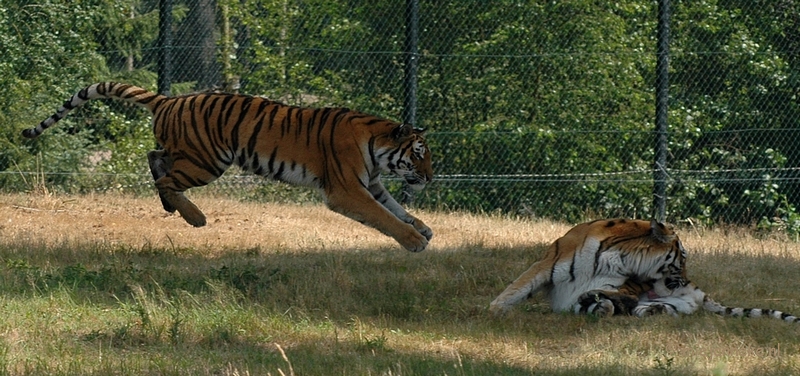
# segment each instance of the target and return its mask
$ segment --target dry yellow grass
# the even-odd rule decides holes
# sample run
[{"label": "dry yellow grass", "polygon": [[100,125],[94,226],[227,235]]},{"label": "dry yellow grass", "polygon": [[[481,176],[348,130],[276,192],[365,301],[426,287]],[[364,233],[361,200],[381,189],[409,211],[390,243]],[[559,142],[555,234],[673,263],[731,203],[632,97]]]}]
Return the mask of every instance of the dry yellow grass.
[{"label": "dry yellow grass", "polygon": [[[321,205],[286,205],[238,202],[233,200],[202,196],[192,198],[207,216],[208,225],[201,228],[192,228],[178,215],[164,212],[157,197],[143,199],[112,195],[82,196],[32,196],[20,194],[0,196],[0,233],[6,237],[25,237],[50,243],[98,241],[113,244],[124,244],[136,247],[147,246],[160,247],[187,247],[203,249],[209,252],[222,249],[259,247],[264,249],[292,251],[321,251],[333,249],[359,249],[396,248],[398,252],[405,252],[394,240],[376,231],[333,212]],[[436,233],[428,251],[455,249],[468,245],[492,248],[513,248],[550,241],[564,233],[569,226],[547,222],[519,221],[466,214],[417,213]]]},{"label": "dry yellow grass", "polygon": [[[411,254],[384,235],[316,205],[283,205],[248,203],[203,196],[193,198],[209,219],[209,226],[194,229],[176,215],[164,213],[156,197],[140,199],[111,195],[84,196],[4,195],[0,197],[0,238],[17,242],[45,243],[49,246],[97,244],[135,248],[185,249],[212,265],[214,259],[257,249],[257,258],[246,262],[281,266],[289,276],[293,268],[309,268],[302,282],[295,279],[258,294],[276,295],[275,300],[252,301],[255,312],[267,304],[287,313],[280,319],[260,317],[261,322],[247,321],[243,342],[252,341],[261,349],[280,344],[296,368],[311,374],[327,374],[313,365],[333,356],[355,364],[345,374],[426,374],[420,360],[438,359],[453,374],[483,374],[481,369],[518,375],[532,371],[555,374],[800,374],[800,327],[775,320],[738,320],[701,313],[690,317],[614,318],[598,321],[589,318],[552,313],[536,298],[502,319],[491,318],[485,310],[492,298],[533,262],[544,247],[572,227],[568,224],[458,213],[414,212],[434,229],[434,238],[425,253]],[[738,228],[698,229],[684,227],[679,233],[690,254],[690,276],[705,290],[725,304],[776,308],[800,314],[800,284],[796,277],[800,261],[800,244],[777,236],[758,238]],[[7,330],[0,338],[19,343],[36,340],[22,329]],[[245,373],[249,366],[230,360],[232,369],[225,374]],[[354,343],[355,355],[343,356],[343,343]],[[393,310],[392,300],[408,300],[408,306]],[[81,322],[72,322],[70,328],[81,333]],[[388,277],[375,276],[396,268]],[[409,312],[409,317],[384,312]],[[274,338],[264,344],[262,337]]]}]

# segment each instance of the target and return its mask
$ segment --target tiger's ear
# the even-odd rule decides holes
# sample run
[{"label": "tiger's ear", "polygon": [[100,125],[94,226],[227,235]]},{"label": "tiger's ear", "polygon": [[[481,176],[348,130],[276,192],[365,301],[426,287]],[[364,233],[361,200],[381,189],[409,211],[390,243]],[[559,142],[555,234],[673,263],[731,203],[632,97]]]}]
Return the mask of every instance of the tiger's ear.
[{"label": "tiger's ear", "polygon": [[415,134],[419,135],[420,136],[424,136],[427,131],[427,128],[414,128],[413,130]]},{"label": "tiger's ear", "polygon": [[655,239],[662,243],[667,243],[672,242],[675,238],[675,233],[668,227],[664,224],[654,219],[651,219],[650,224],[652,234]]},{"label": "tiger's ear", "polygon": [[413,126],[409,124],[401,124],[393,129],[391,133],[391,137],[396,140],[403,140],[409,137],[413,134],[414,130]]}]

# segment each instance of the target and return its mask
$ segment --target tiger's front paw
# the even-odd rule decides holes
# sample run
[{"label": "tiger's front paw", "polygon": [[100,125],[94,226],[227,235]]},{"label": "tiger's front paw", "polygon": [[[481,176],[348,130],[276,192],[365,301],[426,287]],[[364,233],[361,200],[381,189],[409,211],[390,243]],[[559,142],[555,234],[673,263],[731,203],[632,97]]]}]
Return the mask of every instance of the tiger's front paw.
[{"label": "tiger's front paw", "polygon": [[428,240],[431,240],[433,236],[433,232],[432,232],[431,228],[426,225],[420,220],[415,218],[414,222],[413,223],[414,228],[423,236]]},{"label": "tiger's front paw", "polygon": [[668,314],[673,316],[677,316],[677,311],[671,306],[666,304],[658,303],[653,303],[655,304],[640,305],[635,308],[633,312],[636,316],[641,317],[656,315],[661,314]]},{"label": "tiger's front paw", "polygon": [[396,239],[401,245],[409,251],[414,252],[420,252],[424,250],[428,244],[428,239],[420,233],[414,230],[411,230],[409,226],[409,231],[405,232],[402,237]]},{"label": "tiger's front paw", "polygon": [[604,317],[608,317],[613,316],[615,312],[615,308],[613,303],[609,299],[604,299],[594,305],[591,308],[589,312],[594,315],[601,318]]},{"label": "tiger's front paw", "polygon": [[584,293],[578,298],[578,302],[574,308],[576,313],[584,313],[597,316],[598,317],[604,317],[613,316],[615,313],[615,307],[613,302],[601,291],[589,291]]}]

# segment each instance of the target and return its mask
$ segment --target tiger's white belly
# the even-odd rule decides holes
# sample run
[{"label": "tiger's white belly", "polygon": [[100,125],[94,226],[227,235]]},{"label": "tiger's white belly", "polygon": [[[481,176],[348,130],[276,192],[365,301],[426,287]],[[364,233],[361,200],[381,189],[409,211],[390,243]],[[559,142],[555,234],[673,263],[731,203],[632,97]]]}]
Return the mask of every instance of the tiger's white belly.
[{"label": "tiger's white belly", "polygon": [[254,169],[250,166],[249,170],[254,173],[276,180],[282,181],[290,184],[315,188],[319,188],[319,180],[317,176],[307,169],[305,169],[301,163],[292,163],[279,160],[272,160],[268,157],[260,157],[259,162],[260,172],[258,168]]},{"label": "tiger's white belly", "polygon": [[310,187],[317,188],[318,183],[318,179],[315,175],[299,166],[295,166],[294,168],[289,168],[285,170],[280,178],[283,181],[293,184]]},{"label": "tiger's white belly", "polygon": [[553,286],[549,293],[551,307],[555,311],[571,311],[581,295],[587,291],[596,289],[615,290],[625,283],[628,277],[624,273],[624,266],[619,256],[619,251],[611,250],[604,252],[596,259],[595,255],[600,243],[593,239],[587,239],[582,249],[577,251],[574,258],[557,263],[552,274]]}]

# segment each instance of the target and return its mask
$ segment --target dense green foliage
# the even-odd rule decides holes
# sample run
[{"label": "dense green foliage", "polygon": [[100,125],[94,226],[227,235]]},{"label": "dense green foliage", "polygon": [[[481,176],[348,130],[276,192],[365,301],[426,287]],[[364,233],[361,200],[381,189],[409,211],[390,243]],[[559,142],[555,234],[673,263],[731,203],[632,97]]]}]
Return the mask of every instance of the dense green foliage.
[{"label": "dense green foliage", "polygon": [[[429,127],[438,181],[417,197],[417,205],[440,208],[508,212],[574,220],[590,215],[648,216],[651,212],[657,3],[652,1],[628,0],[609,3],[584,0],[519,2],[504,0],[492,1],[420,1],[418,125]],[[706,1],[673,1],[669,125],[669,219],[731,222],[800,229],[800,218],[795,209],[800,200],[794,170],[800,163],[800,148],[793,145],[798,114],[800,5],[793,1],[710,0]],[[109,172],[102,184],[139,182],[146,171],[143,153],[153,145],[148,133],[148,115],[140,110],[112,103],[92,103],[37,141],[20,141],[19,130],[36,124],[78,88],[97,80],[118,79],[154,89],[158,23],[156,0],[35,1],[2,0],[0,10],[0,80],[5,89],[0,95],[0,118],[6,126],[0,133],[0,171]],[[207,33],[218,48],[211,58],[219,64],[196,63],[204,42],[191,35],[211,7],[199,12],[200,0],[175,1],[174,77],[179,78],[171,93],[208,89],[208,77],[219,77],[218,87],[240,87],[240,92],[269,96],[292,104],[346,106],[397,120],[403,111],[404,3],[386,1],[280,0],[217,1],[215,33]],[[50,181],[70,190],[90,189],[86,178],[48,174]],[[6,188],[19,189],[12,174],[0,175]],[[89,159],[110,150],[110,159],[90,164]]]}]

